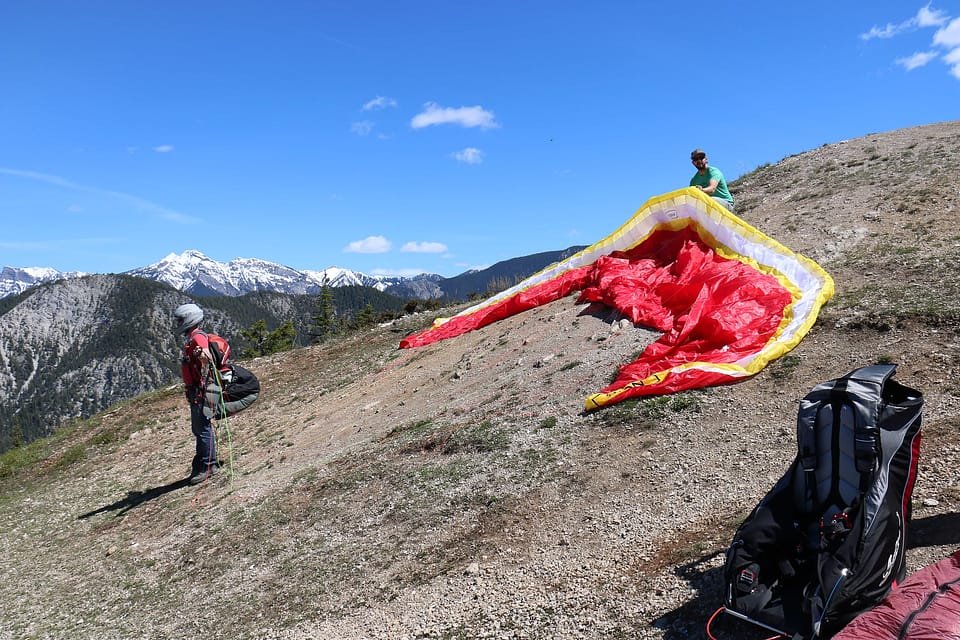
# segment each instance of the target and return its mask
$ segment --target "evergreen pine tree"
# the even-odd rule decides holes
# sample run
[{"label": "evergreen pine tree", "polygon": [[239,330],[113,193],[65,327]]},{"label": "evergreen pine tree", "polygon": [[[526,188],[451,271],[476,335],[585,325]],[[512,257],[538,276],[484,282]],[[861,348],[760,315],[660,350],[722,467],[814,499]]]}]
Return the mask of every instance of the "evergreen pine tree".
[{"label": "evergreen pine tree", "polygon": [[282,324],[275,330],[269,333],[266,339],[264,355],[286,351],[293,349],[293,343],[296,333],[292,321],[288,320]]},{"label": "evergreen pine tree", "polygon": [[375,323],[376,319],[376,313],[371,303],[368,302],[362,309],[357,312],[355,323],[358,328],[369,326]]},{"label": "evergreen pine tree", "polygon": [[313,323],[310,328],[309,334],[314,343],[323,342],[337,332],[338,328],[335,317],[335,312],[333,300],[333,293],[327,283],[326,279],[324,279],[321,291],[318,297],[316,307],[312,319]]},{"label": "evergreen pine tree", "polygon": [[250,345],[241,352],[241,357],[246,358],[251,358],[267,354],[265,350],[268,340],[268,334],[266,321],[262,319],[257,321],[249,328],[245,330],[240,330],[239,335],[246,340]]}]

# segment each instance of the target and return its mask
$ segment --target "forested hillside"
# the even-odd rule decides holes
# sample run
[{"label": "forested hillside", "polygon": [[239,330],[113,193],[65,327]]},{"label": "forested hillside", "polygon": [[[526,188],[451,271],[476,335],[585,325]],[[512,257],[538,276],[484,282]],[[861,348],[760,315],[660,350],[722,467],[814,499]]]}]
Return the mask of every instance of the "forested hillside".
[{"label": "forested hillside", "polygon": [[[262,320],[271,331],[287,321],[293,324],[295,346],[310,345],[319,296],[296,296],[263,292],[237,297],[192,297],[151,280],[123,275],[97,275],[44,284],[19,295],[0,300],[0,351],[3,365],[0,372],[0,451],[30,442],[75,418],[83,418],[113,404],[173,382],[179,377],[179,346],[170,329],[170,315],[176,306],[187,301],[197,302],[206,310],[205,328],[226,336],[239,356],[248,346],[240,332]],[[374,312],[373,320],[398,316],[412,303],[369,287],[353,286],[328,289],[335,332],[350,330],[356,314],[368,308]]]}]

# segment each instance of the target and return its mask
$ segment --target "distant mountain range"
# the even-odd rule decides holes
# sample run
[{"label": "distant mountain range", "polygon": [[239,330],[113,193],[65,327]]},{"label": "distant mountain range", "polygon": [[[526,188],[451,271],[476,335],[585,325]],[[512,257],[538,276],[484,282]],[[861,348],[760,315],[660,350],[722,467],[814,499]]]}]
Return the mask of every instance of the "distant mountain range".
[{"label": "distant mountain range", "polygon": [[88,416],[103,408],[178,379],[179,340],[170,332],[170,311],[189,298],[204,307],[206,327],[230,339],[238,352],[243,345],[239,332],[262,319],[271,330],[289,320],[297,333],[296,344],[306,344],[319,293],[325,280],[331,288],[333,307],[338,317],[347,318],[369,305],[378,312],[403,313],[409,300],[458,301],[504,289],[580,249],[574,246],[566,251],[548,252],[504,261],[484,270],[467,272],[453,278],[427,274],[411,278],[380,278],[334,267],[318,272],[302,272],[263,260],[239,259],[221,264],[195,251],[169,255],[158,263],[122,274],[65,273],[43,268],[3,268],[0,284],[0,451],[43,435],[71,418]]},{"label": "distant mountain range", "polygon": [[314,294],[319,292],[325,283],[332,287],[356,285],[367,286],[383,291],[390,286],[402,283],[404,278],[376,277],[337,267],[331,267],[322,271],[299,271],[283,265],[254,258],[238,258],[226,263],[216,261],[197,251],[189,250],[179,255],[171,253],[159,262],[127,272],[127,274],[166,283],[177,289],[193,295],[205,296],[218,295],[237,296],[256,291],[268,291],[292,294]]},{"label": "distant mountain range", "polygon": [[[546,252],[500,262],[487,269],[470,271],[449,279],[435,274],[423,274],[412,277],[373,276],[333,266],[321,271],[299,271],[283,265],[254,258],[238,258],[225,263],[216,261],[197,251],[189,250],[179,254],[172,253],[156,263],[129,271],[124,274],[163,283],[193,296],[239,296],[254,292],[272,292],[298,295],[319,293],[323,287],[366,286],[398,297],[437,300],[464,300],[475,294],[483,294],[492,288],[508,286],[559,260],[564,259],[584,247],[579,246],[560,251]],[[7,266],[0,273],[0,298],[21,293],[38,284],[90,275],[82,272],[62,272],[49,268],[18,268]]]}]

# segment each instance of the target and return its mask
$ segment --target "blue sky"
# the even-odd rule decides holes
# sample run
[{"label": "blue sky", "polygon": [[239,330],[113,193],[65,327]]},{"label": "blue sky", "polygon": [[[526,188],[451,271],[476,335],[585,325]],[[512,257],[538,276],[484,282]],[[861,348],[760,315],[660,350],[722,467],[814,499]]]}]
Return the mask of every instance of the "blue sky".
[{"label": "blue sky", "polygon": [[846,138],[960,118],[960,0],[925,4],[897,1],[692,3],[531,1],[283,1],[9,0],[0,4],[0,265],[105,273],[126,271],[193,248],[220,261],[252,256],[314,271],[334,265],[373,274],[438,273],[447,277],[513,257],[596,242],[614,230],[650,197],[684,186],[692,174],[689,150],[701,146],[729,180],[767,163]]}]

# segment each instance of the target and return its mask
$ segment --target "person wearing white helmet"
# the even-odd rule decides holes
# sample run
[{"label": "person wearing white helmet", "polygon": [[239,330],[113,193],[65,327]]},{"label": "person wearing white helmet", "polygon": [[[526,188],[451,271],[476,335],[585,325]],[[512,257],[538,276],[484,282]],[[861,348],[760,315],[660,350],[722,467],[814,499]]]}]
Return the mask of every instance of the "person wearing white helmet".
[{"label": "person wearing white helmet", "polygon": [[204,317],[202,309],[197,304],[189,303],[178,306],[173,313],[173,330],[176,336],[184,335],[186,339],[181,358],[181,372],[187,400],[190,404],[192,431],[196,438],[196,450],[189,478],[189,484],[200,484],[219,471],[214,434],[210,419],[204,413],[204,387],[211,373],[210,365],[213,361],[209,348],[209,342],[206,334],[199,328]]}]

